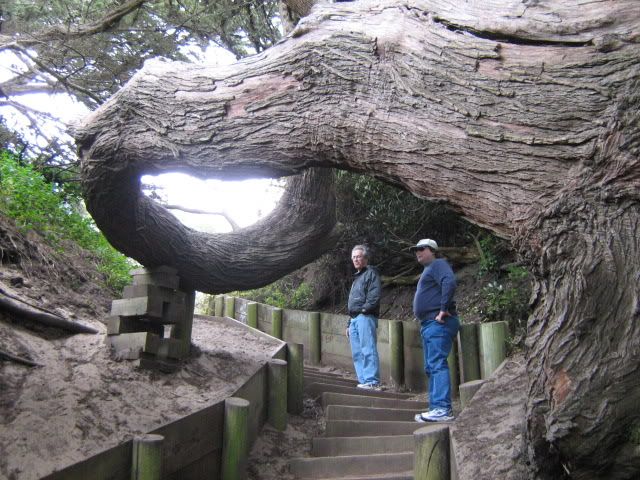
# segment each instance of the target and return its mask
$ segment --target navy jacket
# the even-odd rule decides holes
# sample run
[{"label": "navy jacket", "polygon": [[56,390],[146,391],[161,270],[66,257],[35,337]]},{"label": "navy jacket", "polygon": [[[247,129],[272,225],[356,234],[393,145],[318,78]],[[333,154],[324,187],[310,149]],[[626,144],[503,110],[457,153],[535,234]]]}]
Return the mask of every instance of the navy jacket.
[{"label": "navy jacket", "polygon": [[419,280],[414,298],[413,307],[414,314],[418,320],[422,321],[435,319],[440,310],[447,311],[453,315],[457,314],[454,299],[454,295],[456,287],[456,281],[454,273],[448,263],[443,259],[435,259],[433,262],[425,267]]},{"label": "navy jacket", "polygon": [[354,273],[354,280],[350,292],[348,302],[348,309],[350,317],[353,318],[362,313],[372,315],[378,317],[380,312],[381,283],[377,269],[371,266],[367,266],[359,272]]}]

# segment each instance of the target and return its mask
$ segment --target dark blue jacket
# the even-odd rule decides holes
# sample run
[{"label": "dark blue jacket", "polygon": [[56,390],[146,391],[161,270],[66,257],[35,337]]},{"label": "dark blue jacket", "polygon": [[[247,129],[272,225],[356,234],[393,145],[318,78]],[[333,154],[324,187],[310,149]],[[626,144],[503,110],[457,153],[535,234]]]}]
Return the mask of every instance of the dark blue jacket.
[{"label": "dark blue jacket", "polygon": [[456,287],[456,281],[454,273],[448,263],[443,259],[435,259],[431,264],[426,265],[419,280],[414,298],[413,307],[414,314],[418,320],[422,321],[435,319],[440,310],[447,311],[453,315],[456,315],[455,308],[454,295]]},{"label": "dark blue jacket", "polygon": [[348,311],[351,319],[362,313],[373,315],[379,317],[380,307],[381,284],[378,272],[376,267],[368,266],[354,274],[354,280],[350,292],[348,302]]}]

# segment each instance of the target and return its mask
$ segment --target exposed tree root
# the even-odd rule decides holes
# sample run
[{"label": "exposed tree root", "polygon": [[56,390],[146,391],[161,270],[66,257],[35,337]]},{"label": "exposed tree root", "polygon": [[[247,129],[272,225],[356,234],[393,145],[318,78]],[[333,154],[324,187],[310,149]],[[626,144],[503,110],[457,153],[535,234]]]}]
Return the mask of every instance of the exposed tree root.
[{"label": "exposed tree root", "polygon": [[22,305],[8,297],[4,292],[0,292],[0,309],[12,314],[44,325],[61,329],[75,333],[99,333],[98,331],[90,327],[64,319],[64,318],[48,313],[35,311]]},{"label": "exposed tree root", "polygon": [[43,366],[43,365],[25,358],[12,354],[4,350],[0,349],[0,359],[4,360],[13,361],[13,362],[29,366]]}]

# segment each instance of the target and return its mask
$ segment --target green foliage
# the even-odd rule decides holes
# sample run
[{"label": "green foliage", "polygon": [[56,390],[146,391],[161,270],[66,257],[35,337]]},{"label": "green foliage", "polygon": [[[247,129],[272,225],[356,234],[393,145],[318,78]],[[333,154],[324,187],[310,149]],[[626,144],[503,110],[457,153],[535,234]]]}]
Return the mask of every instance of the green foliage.
[{"label": "green foliage", "polygon": [[500,264],[503,263],[503,257],[507,251],[507,247],[505,242],[492,235],[487,233],[482,234],[474,237],[474,241],[480,257],[478,274],[481,276],[496,272]]},{"label": "green foliage", "polygon": [[629,427],[628,432],[628,438],[629,442],[635,445],[640,445],[640,426],[639,426],[635,423]]},{"label": "green foliage", "polygon": [[71,240],[81,247],[95,253],[99,259],[98,270],[106,275],[108,285],[117,292],[130,281],[129,272],[132,266],[129,260],[113,248],[96,228],[92,220],[78,212],[82,201],[76,194],[67,192],[63,187],[49,183],[29,165],[21,165],[15,156],[4,150],[0,154],[0,212],[14,220],[22,231],[33,230],[39,232],[52,247],[61,249],[65,240]]},{"label": "green foliage", "polygon": [[302,310],[310,308],[313,296],[313,291],[310,285],[303,282],[295,286],[293,282],[285,277],[284,278],[264,287],[244,292],[235,292],[231,294],[237,296],[276,307]]},{"label": "green foliage", "polygon": [[519,266],[511,265],[506,268],[508,272],[505,279],[492,281],[482,289],[480,301],[474,310],[481,315],[483,321],[497,321],[504,320],[508,321],[512,332],[522,330],[527,317],[529,313],[530,275],[526,269]]},{"label": "green foliage", "polygon": [[443,245],[456,246],[468,244],[469,232],[477,230],[444,205],[427,201],[397,187],[368,176],[342,171],[338,171],[337,176],[336,189],[337,193],[338,219],[345,227],[345,250],[350,249],[354,244],[364,243],[372,247],[375,259],[374,263],[381,267],[381,259],[387,259],[383,268],[386,274],[392,275],[406,270],[408,264],[418,269],[419,267],[413,255],[408,252],[408,248],[421,238],[434,238]]},{"label": "green foliage", "polygon": [[[3,0],[0,4],[3,40],[0,44],[0,51],[7,53],[3,60],[16,77],[3,83],[3,96],[14,99],[29,93],[67,93],[90,109],[94,109],[123,86],[142,66],[146,60],[159,57],[173,60],[188,61],[202,56],[203,50],[213,44],[230,51],[237,59],[264,50],[279,40],[278,0],[173,0],[132,2],[119,0]],[[30,124],[28,137],[37,137],[39,141],[23,141],[22,135],[0,117],[0,146],[24,150],[30,157],[39,156],[49,162],[75,162],[75,148],[67,135],[50,135],[51,128],[42,128],[51,119],[47,114],[24,105],[13,110]]]},{"label": "green foliage", "polygon": [[56,78],[68,79],[67,88],[78,96],[79,100],[93,107],[118,90],[148,58],[159,57],[188,61],[185,52],[194,47],[204,48],[213,43],[231,52],[238,58],[266,49],[280,38],[277,22],[278,0],[247,0],[240,2],[233,0],[204,1],[199,0],[165,1],[146,1],[132,9],[123,9],[123,2],[118,0],[85,1],[79,0],[8,0],[3,3],[3,32],[15,40],[18,45],[36,51],[39,64],[56,73]]}]

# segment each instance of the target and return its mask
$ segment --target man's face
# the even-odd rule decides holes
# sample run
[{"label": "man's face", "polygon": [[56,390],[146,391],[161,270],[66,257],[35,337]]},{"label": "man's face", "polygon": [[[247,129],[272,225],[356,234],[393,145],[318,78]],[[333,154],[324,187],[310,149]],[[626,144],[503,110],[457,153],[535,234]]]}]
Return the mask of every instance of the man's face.
[{"label": "man's face", "polygon": [[416,250],[416,256],[417,260],[420,264],[425,265],[429,264],[435,259],[435,254],[427,247],[421,247]]},{"label": "man's face", "polygon": [[359,271],[366,267],[368,262],[367,258],[364,256],[364,252],[361,250],[356,250],[352,251],[352,256],[351,258],[355,269]]}]

